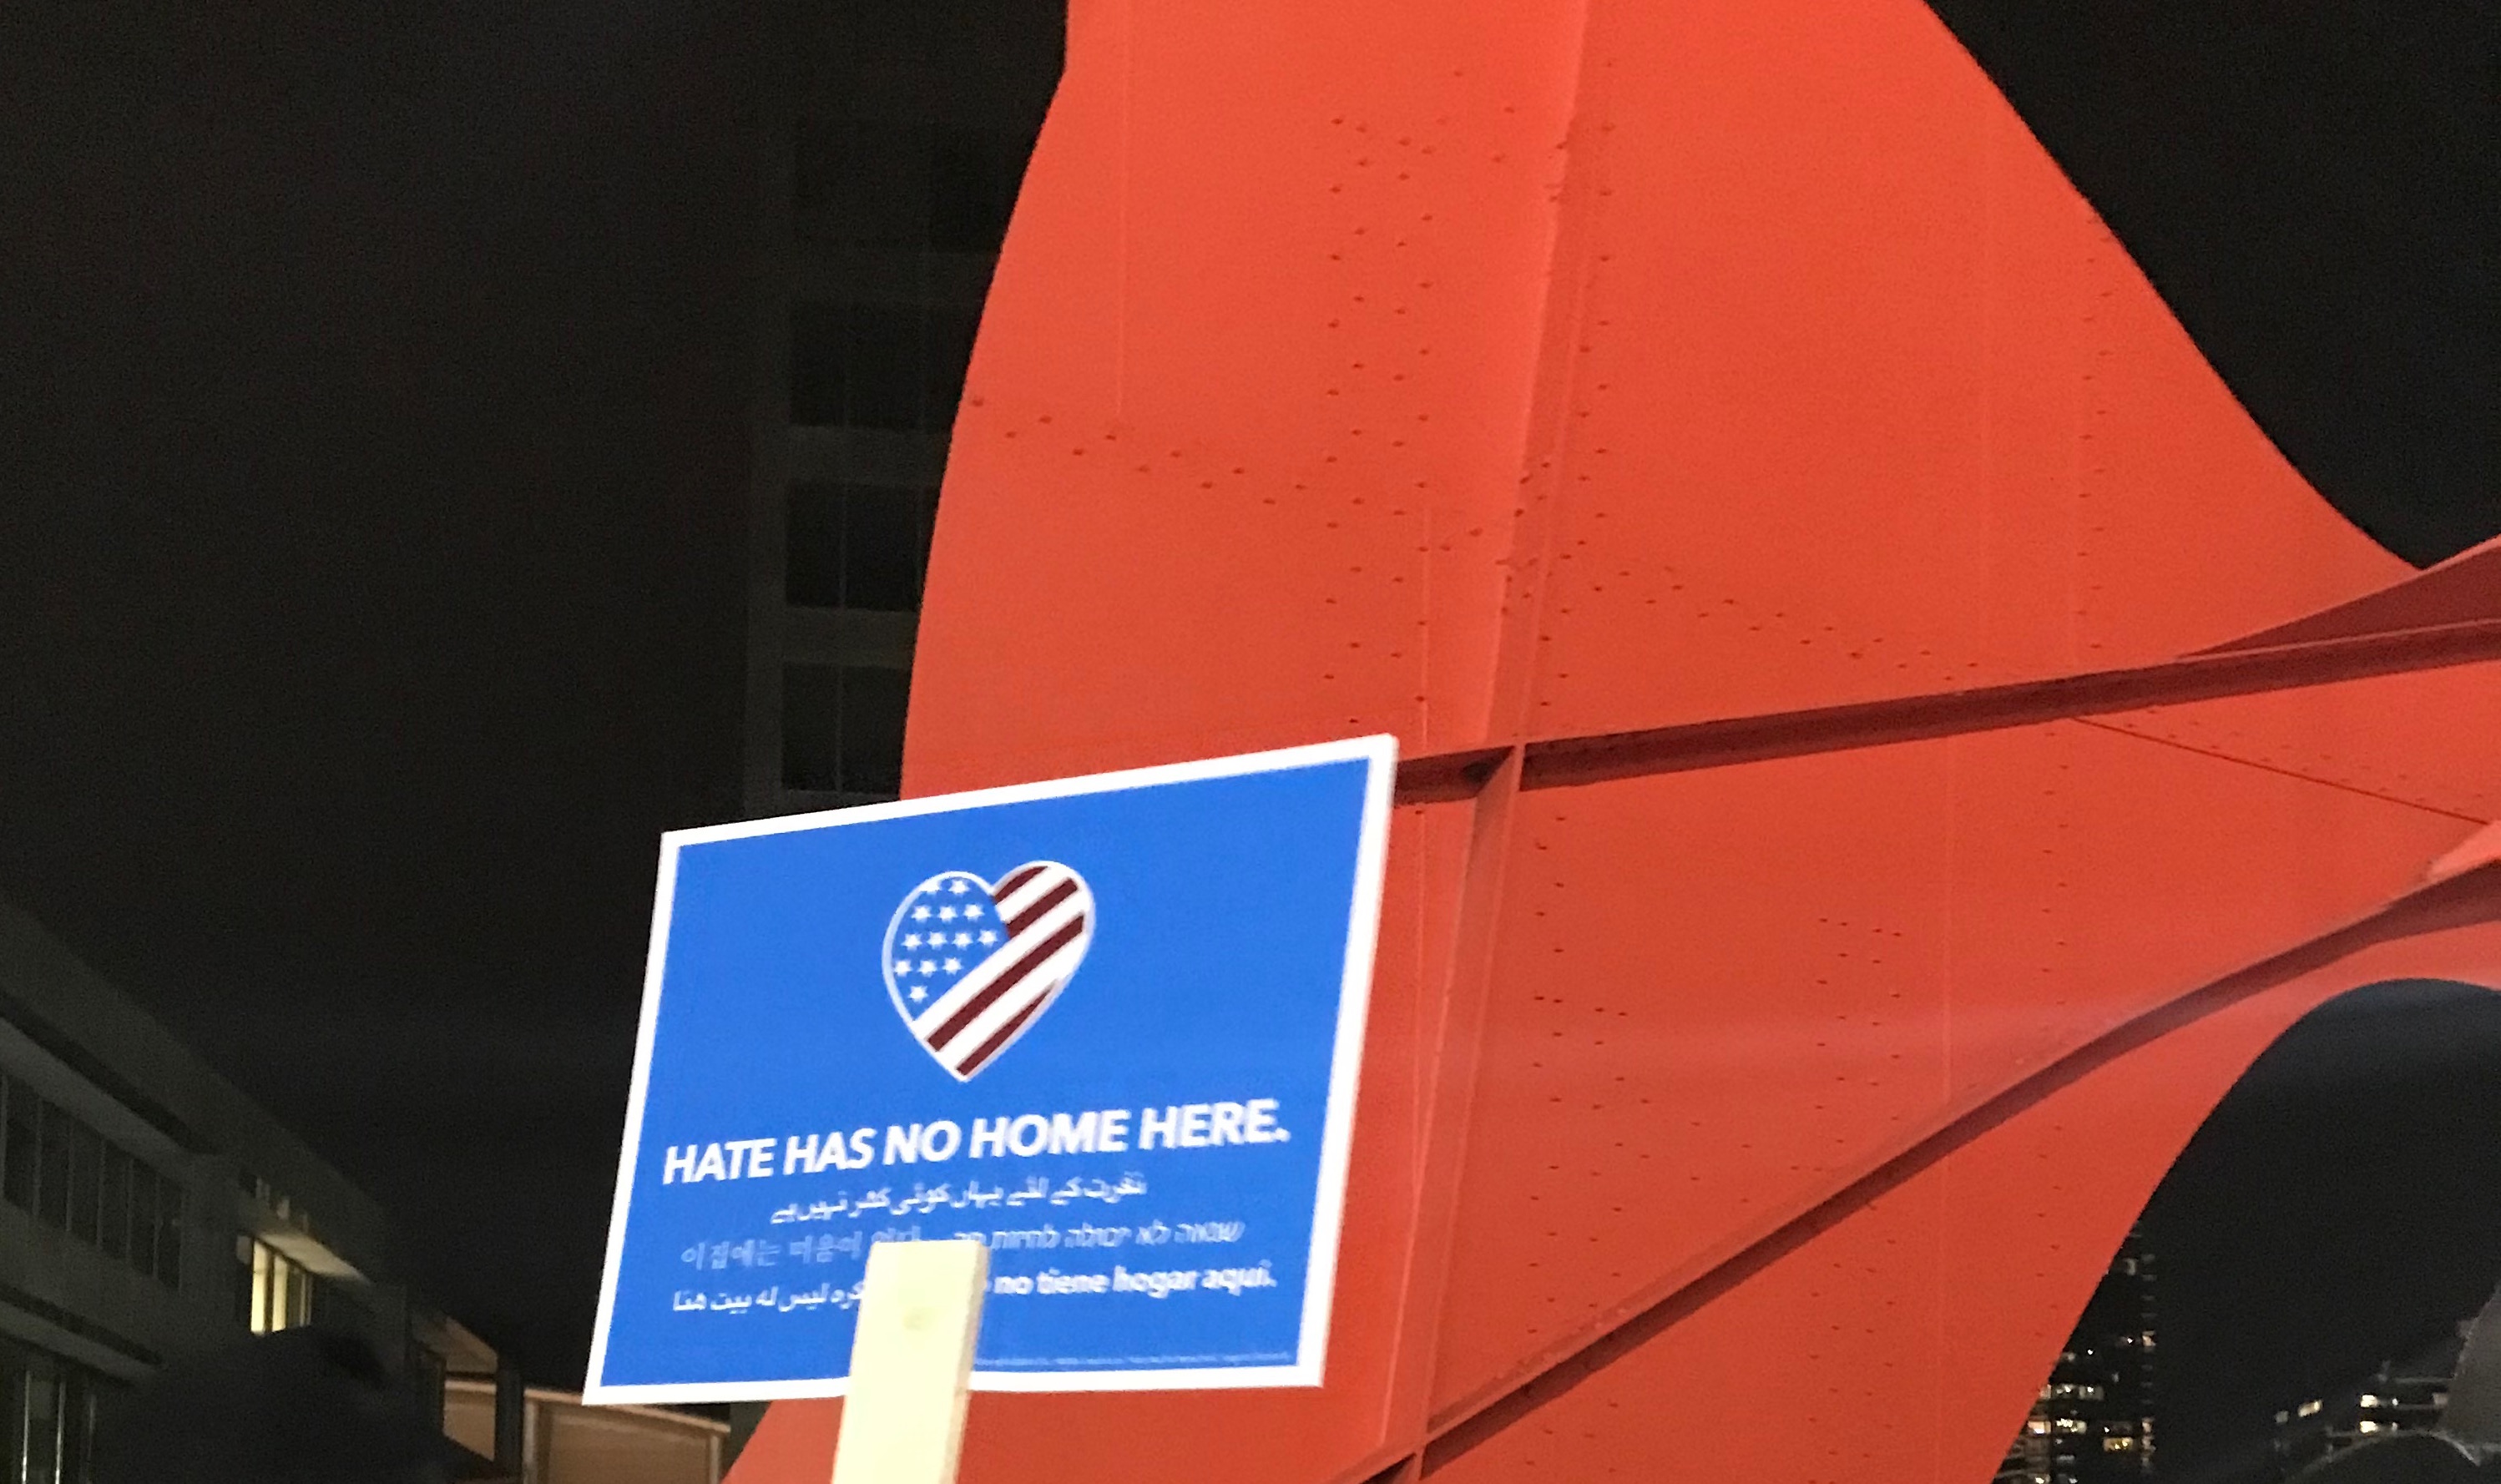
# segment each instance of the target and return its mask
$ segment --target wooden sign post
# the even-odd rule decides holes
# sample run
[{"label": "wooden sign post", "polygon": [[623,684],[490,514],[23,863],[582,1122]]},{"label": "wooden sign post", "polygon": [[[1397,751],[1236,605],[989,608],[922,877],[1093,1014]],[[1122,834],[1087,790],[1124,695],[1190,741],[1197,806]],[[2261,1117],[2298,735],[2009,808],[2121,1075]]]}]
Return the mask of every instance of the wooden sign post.
[{"label": "wooden sign post", "polygon": [[975,1240],[881,1242],[869,1251],[831,1484],[954,1484],[966,1414],[969,1379],[988,1270],[988,1249]]}]

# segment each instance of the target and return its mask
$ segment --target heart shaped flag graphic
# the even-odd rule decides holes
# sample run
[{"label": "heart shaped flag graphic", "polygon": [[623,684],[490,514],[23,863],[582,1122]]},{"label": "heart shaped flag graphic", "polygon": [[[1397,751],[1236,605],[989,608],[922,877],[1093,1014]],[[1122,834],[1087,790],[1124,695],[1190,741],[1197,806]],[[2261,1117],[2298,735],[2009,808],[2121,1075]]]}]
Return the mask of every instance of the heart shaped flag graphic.
[{"label": "heart shaped flag graphic", "polygon": [[923,1048],[958,1081],[969,1080],[1035,1024],[1075,973],[1090,943],[1095,914],[1091,891],[1076,870],[1053,861],[1017,866],[992,885],[970,872],[949,871],[925,880],[905,897],[889,923],[884,941],[883,975],[895,1008]]}]

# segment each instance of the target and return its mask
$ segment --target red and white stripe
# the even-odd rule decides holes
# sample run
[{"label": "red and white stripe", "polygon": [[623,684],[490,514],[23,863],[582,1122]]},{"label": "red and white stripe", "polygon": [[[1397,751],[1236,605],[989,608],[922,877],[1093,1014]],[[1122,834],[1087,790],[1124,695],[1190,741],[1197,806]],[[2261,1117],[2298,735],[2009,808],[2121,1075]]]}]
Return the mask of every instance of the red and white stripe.
[{"label": "red and white stripe", "polygon": [[1068,981],[1085,953],[1092,926],[1092,899],[1084,879],[1066,866],[1049,862],[1025,865],[1004,876],[990,893],[1007,939],[912,1020],[913,1029],[942,1064],[959,1078],[968,1078],[1012,1042]]}]

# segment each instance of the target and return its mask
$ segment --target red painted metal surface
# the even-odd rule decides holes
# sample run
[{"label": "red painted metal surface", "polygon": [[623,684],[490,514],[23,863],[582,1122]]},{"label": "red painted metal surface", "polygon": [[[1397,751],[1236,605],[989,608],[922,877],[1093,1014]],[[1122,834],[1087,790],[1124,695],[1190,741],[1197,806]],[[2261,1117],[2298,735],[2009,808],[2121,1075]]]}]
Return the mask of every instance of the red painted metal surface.
[{"label": "red painted metal surface", "polygon": [[[1390,729],[1407,751],[1327,1385],[1315,1392],[979,1399],[965,1467],[971,1481],[1623,1477],[1957,1484],[1985,1478],[2110,1252],[2181,1145],[2256,1052],[2319,999],[2398,973],[2501,982],[2501,864],[2425,874],[2501,810],[2501,547],[2417,577],[2347,525],[2284,464],[1979,70],[1912,0],[1540,0],[1496,6],[1078,0],[1067,73],[1017,211],[954,438],[915,680],[907,782],[923,793]],[[777,1403],[735,1471],[739,1484],[823,1479],[837,1404]]]}]

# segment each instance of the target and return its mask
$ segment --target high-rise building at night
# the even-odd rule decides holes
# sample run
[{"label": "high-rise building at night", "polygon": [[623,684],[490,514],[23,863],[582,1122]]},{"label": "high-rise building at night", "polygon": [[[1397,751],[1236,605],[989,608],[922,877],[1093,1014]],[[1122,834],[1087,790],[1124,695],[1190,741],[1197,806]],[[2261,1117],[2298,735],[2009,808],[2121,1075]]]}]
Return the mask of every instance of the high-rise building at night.
[{"label": "high-rise building at night", "polygon": [[2154,1441],[2152,1370],[2155,1342],[2155,1262],[2139,1234],[2131,1232],[2084,1309],[1994,1477],[1995,1484],[2119,1484],[2152,1477]]},{"label": "high-rise building at night", "polygon": [[1018,186],[1062,64],[1065,7],[1057,0],[835,0],[774,9],[762,109],[763,181],[755,316],[756,382],[751,430],[748,651],[743,795],[750,815],[786,812],[891,798],[898,791],[903,717],[935,504],[975,328]]},{"label": "high-rise building at night", "polygon": [[2275,1414],[2276,1431],[2271,1444],[2272,1480],[2288,1480],[2321,1459],[2367,1441],[2394,1435],[2429,1432],[2439,1425],[2465,1343],[2476,1321],[2470,1317],[2399,1359],[2384,1363],[2369,1376],[2332,1396],[2311,1399]]}]

